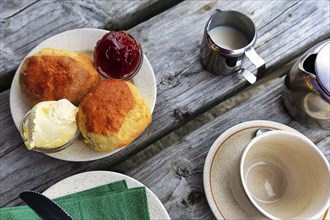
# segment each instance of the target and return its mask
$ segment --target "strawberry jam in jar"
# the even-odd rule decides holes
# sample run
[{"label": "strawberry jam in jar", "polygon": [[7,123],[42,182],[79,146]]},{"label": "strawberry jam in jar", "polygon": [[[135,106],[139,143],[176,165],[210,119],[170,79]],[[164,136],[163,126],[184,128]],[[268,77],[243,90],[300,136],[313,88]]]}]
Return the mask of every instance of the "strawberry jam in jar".
[{"label": "strawberry jam in jar", "polygon": [[119,79],[127,80],[135,76],[141,67],[143,60],[143,55],[142,48],[139,42],[130,35],[125,31],[111,31],[104,35],[97,43],[93,54],[94,64],[99,73],[106,78]]}]

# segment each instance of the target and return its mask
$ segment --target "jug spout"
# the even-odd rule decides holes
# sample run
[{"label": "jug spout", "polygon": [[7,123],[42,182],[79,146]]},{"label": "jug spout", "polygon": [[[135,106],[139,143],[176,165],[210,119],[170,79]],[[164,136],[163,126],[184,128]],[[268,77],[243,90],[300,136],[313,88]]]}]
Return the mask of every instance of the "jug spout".
[{"label": "jug spout", "polygon": [[216,9],[212,11],[212,15],[214,15],[218,14],[222,12],[220,9]]},{"label": "jug spout", "polygon": [[219,18],[220,14],[224,11],[221,11],[220,9],[216,9],[212,11],[211,16],[208,23],[207,28],[206,32],[207,31],[208,31],[220,25],[222,23],[219,23],[220,17]]},{"label": "jug spout", "polygon": [[316,79],[315,68],[315,62],[317,55],[316,53],[310,53],[312,54],[308,54],[302,57],[300,61],[298,66],[300,70],[306,74],[310,77],[314,79]]},{"label": "jug spout", "polygon": [[212,11],[211,17],[212,17],[218,14],[219,14],[223,12],[219,9],[216,9]]}]

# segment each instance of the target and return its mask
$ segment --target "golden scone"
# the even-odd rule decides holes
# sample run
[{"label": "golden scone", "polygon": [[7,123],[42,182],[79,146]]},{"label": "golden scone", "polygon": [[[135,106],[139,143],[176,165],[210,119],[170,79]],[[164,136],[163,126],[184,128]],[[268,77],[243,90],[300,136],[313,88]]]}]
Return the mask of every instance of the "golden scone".
[{"label": "golden scone", "polygon": [[79,108],[76,118],[77,123],[86,143],[90,145],[95,151],[112,151],[129,144],[138,136],[142,133],[147,126],[151,123],[152,119],[150,108],[148,104],[141,96],[137,88],[132,83],[122,80],[102,80],[84,97],[80,103]]},{"label": "golden scone", "polygon": [[63,99],[67,99],[77,106],[84,95],[88,93],[100,80],[100,76],[94,67],[91,59],[86,55],[82,53],[78,53],[62,50],[46,48],[31,56],[26,58],[22,66],[19,78],[19,82],[22,94],[27,103],[33,106],[42,101],[46,101]]}]

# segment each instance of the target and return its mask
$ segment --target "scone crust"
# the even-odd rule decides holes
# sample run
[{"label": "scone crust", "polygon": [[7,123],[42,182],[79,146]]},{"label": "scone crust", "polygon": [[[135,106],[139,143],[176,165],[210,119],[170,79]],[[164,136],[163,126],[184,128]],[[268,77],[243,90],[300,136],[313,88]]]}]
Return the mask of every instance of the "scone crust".
[{"label": "scone crust", "polygon": [[100,76],[94,67],[91,59],[86,55],[82,53],[77,53],[68,51],[46,48],[31,56],[26,58],[22,66],[19,78],[19,82],[22,95],[30,106],[33,106],[42,101],[57,100],[65,98],[72,102],[73,104],[78,105],[85,94],[86,94],[100,81]]},{"label": "scone crust", "polygon": [[143,132],[147,126],[151,123],[152,119],[149,106],[140,94],[136,87],[132,83],[121,80],[102,80],[84,97],[79,106],[79,110],[76,117],[78,126],[86,142],[94,149],[98,151],[111,151],[127,145]]}]

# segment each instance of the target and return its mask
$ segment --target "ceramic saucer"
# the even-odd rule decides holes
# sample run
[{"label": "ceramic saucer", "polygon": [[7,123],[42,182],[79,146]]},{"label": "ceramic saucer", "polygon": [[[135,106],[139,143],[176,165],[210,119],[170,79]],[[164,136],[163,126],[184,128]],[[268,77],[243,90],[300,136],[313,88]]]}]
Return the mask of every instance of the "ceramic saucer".
[{"label": "ceramic saucer", "polygon": [[[220,135],[210,148],[204,166],[203,179],[205,194],[209,205],[213,213],[217,219],[251,219],[252,217],[242,209],[236,201],[231,191],[230,182],[230,171],[234,164],[237,163],[242,152],[245,147],[252,139],[259,128],[267,128],[277,130],[286,130],[295,132],[301,135],[301,133],[285,125],[270,121],[258,120],[256,121],[250,121],[242,123],[232,127]],[[327,211],[322,218],[323,219],[327,219]]]}]

